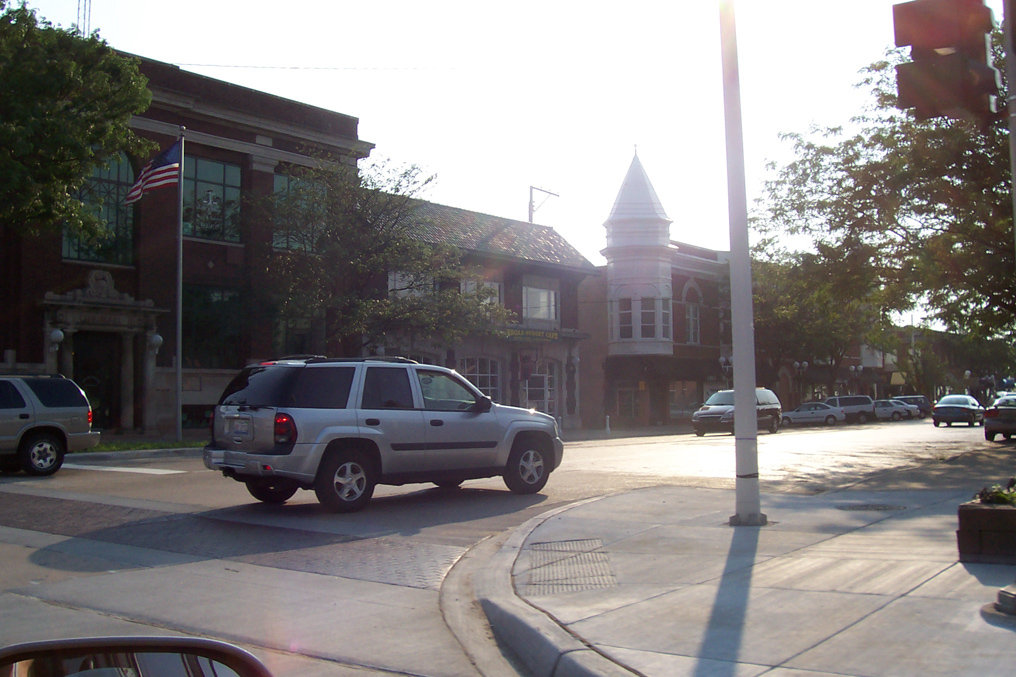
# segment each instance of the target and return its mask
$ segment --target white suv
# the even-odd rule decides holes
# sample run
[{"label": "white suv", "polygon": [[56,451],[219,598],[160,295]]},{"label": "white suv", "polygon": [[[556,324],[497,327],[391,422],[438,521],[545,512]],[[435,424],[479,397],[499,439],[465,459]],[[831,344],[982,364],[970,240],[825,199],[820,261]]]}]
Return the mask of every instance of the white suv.
[{"label": "white suv", "polygon": [[204,451],[204,465],[245,484],[252,496],[267,503],[284,503],[299,489],[313,489],[323,506],[338,513],[359,510],[367,505],[377,484],[433,483],[451,488],[468,479],[502,476],[510,491],[529,494],[543,489],[549,474],[561,463],[563,448],[555,418],[540,412],[496,404],[453,370],[400,358],[382,359],[300,358],[271,361],[245,367],[226,388],[213,415],[211,441]]}]

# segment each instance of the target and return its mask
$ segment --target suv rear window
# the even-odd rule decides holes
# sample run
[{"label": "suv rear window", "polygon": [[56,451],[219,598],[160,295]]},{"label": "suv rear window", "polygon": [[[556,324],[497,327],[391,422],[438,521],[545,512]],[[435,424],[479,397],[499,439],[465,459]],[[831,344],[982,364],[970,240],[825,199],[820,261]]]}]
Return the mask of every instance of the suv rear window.
[{"label": "suv rear window", "polygon": [[346,408],[355,371],[354,367],[339,367],[317,368],[298,366],[260,365],[245,368],[227,385],[219,402],[220,405],[314,408]]},{"label": "suv rear window", "polygon": [[87,407],[88,403],[81,391],[72,381],[60,378],[27,378],[23,381],[30,387],[45,407],[52,408]]}]

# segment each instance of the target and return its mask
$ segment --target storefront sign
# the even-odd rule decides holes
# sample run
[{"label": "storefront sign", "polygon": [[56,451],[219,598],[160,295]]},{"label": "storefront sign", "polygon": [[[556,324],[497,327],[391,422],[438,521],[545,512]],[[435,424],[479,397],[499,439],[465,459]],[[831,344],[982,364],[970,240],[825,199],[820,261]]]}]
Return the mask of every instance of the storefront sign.
[{"label": "storefront sign", "polygon": [[560,332],[556,330],[545,330],[521,327],[509,327],[505,330],[509,340],[532,340],[555,341],[560,339]]}]

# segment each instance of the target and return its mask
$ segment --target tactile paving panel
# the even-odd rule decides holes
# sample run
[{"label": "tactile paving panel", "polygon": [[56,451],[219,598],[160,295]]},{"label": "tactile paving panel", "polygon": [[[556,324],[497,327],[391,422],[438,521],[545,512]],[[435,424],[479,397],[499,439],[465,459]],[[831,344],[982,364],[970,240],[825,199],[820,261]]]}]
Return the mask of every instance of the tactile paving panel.
[{"label": "tactile paving panel", "polygon": [[530,544],[526,548],[530,555],[532,567],[523,577],[517,578],[520,593],[526,596],[537,596],[617,587],[617,582],[609,562],[609,553],[601,550],[603,544],[600,539],[583,539],[577,540],[537,543]]}]

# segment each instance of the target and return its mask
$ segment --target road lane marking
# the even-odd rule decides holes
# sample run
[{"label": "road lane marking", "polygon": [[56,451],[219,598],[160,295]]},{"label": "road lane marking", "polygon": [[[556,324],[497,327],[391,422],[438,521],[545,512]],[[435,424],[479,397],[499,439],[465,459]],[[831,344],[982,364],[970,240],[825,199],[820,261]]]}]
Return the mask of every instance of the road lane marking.
[{"label": "road lane marking", "polygon": [[188,471],[166,469],[146,468],[135,468],[125,467],[84,465],[71,463],[64,463],[62,467],[64,468],[99,471],[159,475],[180,474],[185,473]]}]

